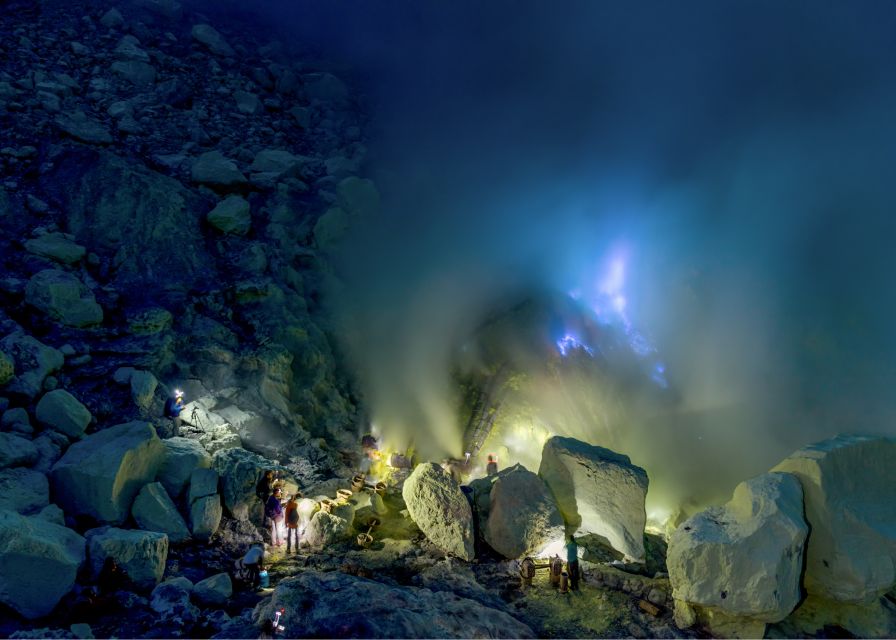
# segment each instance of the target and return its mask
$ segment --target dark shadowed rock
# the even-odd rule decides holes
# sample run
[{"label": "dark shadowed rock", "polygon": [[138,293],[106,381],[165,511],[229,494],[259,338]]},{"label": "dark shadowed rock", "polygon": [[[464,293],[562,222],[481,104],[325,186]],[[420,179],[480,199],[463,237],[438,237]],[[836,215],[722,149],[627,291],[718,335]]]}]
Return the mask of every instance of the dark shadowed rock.
[{"label": "dark shadowed rock", "polygon": [[215,206],[207,215],[207,220],[211,226],[222,232],[237,235],[244,235],[249,231],[252,221],[249,202],[239,196],[233,195],[228,197]]},{"label": "dark shadowed rock", "polygon": [[85,257],[87,248],[76,243],[73,236],[59,232],[50,232],[26,241],[24,247],[29,253],[48,258],[64,264],[75,264]]},{"label": "dark shadowed rock", "polygon": [[45,313],[51,318],[67,326],[81,328],[100,324],[103,320],[103,309],[96,303],[93,293],[74,274],[54,269],[46,269],[33,276],[26,285],[25,298],[27,303]]},{"label": "dark shadowed rock", "polygon": [[219,32],[211,26],[207,24],[197,24],[192,28],[191,35],[194,40],[198,42],[206,48],[213,54],[228,57],[233,56],[235,53],[233,49]]},{"label": "dark shadowed rock", "polygon": [[71,530],[36,517],[29,518],[10,511],[0,511],[0,601],[27,618],[32,619],[41,617],[53,610],[61,598],[73,588],[78,571],[85,560],[85,539]]},{"label": "dark shadowed rock", "polygon": [[[175,498],[179,497],[187,486],[195,471],[202,468],[209,468],[211,464],[211,457],[198,441],[182,437],[176,437],[163,440],[162,443],[166,450],[163,462],[157,474],[157,480],[162,483],[169,495]],[[217,475],[215,475],[215,491],[217,483]]]},{"label": "dark shadowed rock", "polygon": [[60,114],[53,120],[58,128],[64,133],[79,141],[92,144],[111,144],[113,141],[112,135],[106,127],[99,122],[87,116],[81,111],[64,114]]},{"label": "dark shadowed rock", "polygon": [[223,509],[220,495],[215,493],[210,495],[199,497],[192,501],[190,505],[190,525],[192,534],[195,539],[202,542],[206,542],[218,531],[223,515]]},{"label": "dark shadowed rock", "polygon": [[49,485],[46,475],[36,471],[20,467],[0,469],[0,510],[9,510],[25,515],[30,515],[38,512],[49,505]]},{"label": "dark shadowed rock", "polygon": [[9,433],[0,433],[0,470],[7,467],[26,466],[33,464],[38,459],[38,452],[36,447],[31,441],[17,435]]},{"label": "dark shadowed rock", "polygon": [[323,573],[308,571],[298,576],[281,581],[270,600],[258,605],[252,615],[257,625],[272,618],[276,610],[286,609],[281,622],[285,627],[284,637],[300,637],[356,638],[360,637],[401,638],[530,638],[535,636],[531,629],[503,612],[483,606],[477,602],[444,592],[436,594],[427,589],[393,586],[337,572]]},{"label": "dark shadowed rock", "polygon": [[97,579],[107,558],[111,558],[126,572],[128,577],[137,587],[149,590],[159,583],[164,572],[168,551],[168,536],[162,533],[146,531],[128,530],[111,527],[102,527],[87,531],[85,535],[87,540],[89,560],[92,578]]},{"label": "dark shadowed rock", "polygon": [[38,403],[35,412],[38,421],[46,427],[53,429],[67,436],[72,440],[77,440],[82,438],[92,417],[88,409],[76,398],[67,391],[60,389],[56,389],[45,394]]},{"label": "dark shadowed rock", "polygon": [[30,400],[34,399],[42,390],[44,381],[47,377],[62,367],[64,363],[64,357],[61,352],[42,343],[33,337],[26,335],[21,331],[16,331],[0,340],[0,350],[12,357],[15,363],[16,377],[7,383],[5,392],[23,396]]},{"label": "dark shadowed rock", "polygon": [[224,606],[232,596],[233,592],[232,582],[228,573],[219,573],[203,580],[195,584],[192,594],[197,603],[203,606]]},{"label": "dark shadowed rock", "polygon": [[191,169],[192,180],[198,183],[220,188],[239,186],[248,183],[245,177],[239,170],[235,162],[229,159],[218,151],[209,151],[199,156],[193,163]]}]

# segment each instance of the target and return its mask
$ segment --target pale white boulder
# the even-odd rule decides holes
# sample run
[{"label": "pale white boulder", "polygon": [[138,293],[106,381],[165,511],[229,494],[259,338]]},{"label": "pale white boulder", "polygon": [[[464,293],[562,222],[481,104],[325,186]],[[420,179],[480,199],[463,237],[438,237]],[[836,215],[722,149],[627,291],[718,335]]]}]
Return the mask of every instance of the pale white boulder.
[{"label": "pale white boulder", "polygon": [[731,500],[724,506],[712,507],[693,516],[680,525],[671,536],[667,554],[667,565],[674,598],[689,605],[710,608],[726,616],[747,618],[760,624],[782,621],[794,608],[801,598],[800,577],[808,527],[803,517],[802,489],[796,477],[785,473],[767,473],[737,485]]},{"label": "pale white boulder", "polygon": [[804,586],[809,594],[843,602],[872,603],[896,585],[896,500],[892,497],[896,484],[896,439],[884,437],[842,435],[802,448],[776,466],[773,470],[787,472],[796,476],[802,485],[805,498],[805,515],[811,529],[807,547]]},{"label": "pale white boulder", "polygon": [[69,447],[65,454],[51,469],[50,478],[55,500],[67,514],[89,516],[100,522],[115,524],[123,523],[129,515],[134,498],[144,485],[153,481],[164,457],[165,449],[152,426],[148,423],[136,421],[114,426],[95,433]]},{"label": "pale white boulder", "polygon": [[183,437],[175,437],[162,440],[165,451],[164,459],[158,471],[156,480],[160,481],[172,499],[180,496],[186,488],[194,471],[201,468],[209,468],[211,464],[211,457],[205,449],[198,441]]},{"label": "pale white boulder", "polygon": [[632,464],[628,456],[571,438],[554,436],[544,444],[539,474],[551,491],[568,526],[579,534],[595,534],[603,537],[630,562],[643,562],[645,558],[644,533],[646,522],[645,502],[648,486],[648,477],[645,470]]},{"label": "pale white boulder", "polygon": [[500,472],[491,489],[489,515],[484,530],[484,538],[494,550],[511,559],[531,555],[539,555],[552,543],[563,543],[565,528],[563,518],[543,480],[521,465],[517,464]]},{"label": "pale white boulder", "polygon": [[404,483],[401,491],[411,518],[434,545],[446,553],[468,560],[474,559],[474,543],[472,511],[467,499],[452,476],[435,463],[427,462],[418,465]]}]

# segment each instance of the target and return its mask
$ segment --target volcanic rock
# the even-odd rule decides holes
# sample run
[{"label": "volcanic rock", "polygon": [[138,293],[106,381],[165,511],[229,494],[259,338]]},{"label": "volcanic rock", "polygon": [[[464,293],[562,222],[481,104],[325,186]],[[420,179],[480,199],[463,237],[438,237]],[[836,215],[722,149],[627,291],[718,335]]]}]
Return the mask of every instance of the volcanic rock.
[{"label": "volcanic rock", "polygon": [[433,544],[444,552],[455,555],[466,560],[472,560],[474,556],[473,539],[472,510],[466,498],[453,478],[438,465],[429,462],[418,465],[404,483],[402,492],[410,517]]},{"label": "volcanic rock", "polygon": [[113,7],[106,12],[100,19],[101,24],[111,29],[121,27],[124,23],[124,19],[119,10]]},{"label": "volcanic rock", "polygon": [[0,387],[6,384],[11,380],[12,380],[15,374],[15,370],[14,363],[11,357],[0,350]]},{"label": "volcanic rock", "polygon": [[165,622],[175,622],[181,625],[191,625],[198,619],[200,611],[190,602],[190,596],[194,587],[190,581],[182,576],[163,581],[154,587],[150,596],[150,606]]},{"label": "volcanic rock", "polygon": [[340,638],[363,637],[416,638],[535,638],[531,629],[504,612],[488,608],[474,601],[444,592],[437,595],[427,589],[392,586],[339,572],[322,573],[307,571],[297,576],[280,581],[271,598],[258,605],[252,615],[257,625],[272,618],[276,610],[285,609],[281,622],[285,627],[283,637],[317,637]]},{"label": "volcanic rock", "polygon": [[139,87],[145,87],[154,84],[157,76],[156,68],[147,62],[136,60],[119,60],[112,63],[110,68],[113,73]]},{"label": "volcanic rock", "polygon": [[65,435],[72,440],[78,440],[84,436],[85,430],[92,418],[90,411],[78,400],[67,391],[60,389],[56,389],[45,394],[38,403],[35,412],[37,418],[40,423]]},{"label": "volcanic rock", "polygon": [[804,585],[809,594],[840,601],[870,604],[896,585],[896,505],[891,494],[896,482],[896,439],[882,437],[841,435],[800,449],[772,469],[792,473],[800,482],[804,491],[805,516],[811,530],[806,550]]},{"label": "volcanic rock", "polygon": [[227,158],[218,151],[210,151],[200,155],[193,163],[191,170],[192,181],[214,187],[231,187],[246,184],[247,180],[237,167],[235,162]]},{"label": "volcanic rock", "polygon": [[[157,475],[157,480],[161,482],[168,494],[173,498],[179,497],[187,486],[196,470],[209,468],[211,464],[211,457],[198,441],[187,438],[179,437],[161,440],[166,450],[162,464]],[[217,485],[217,475],[214,471],[208,470],[215,475],[215,493]]]},{"label": "volcanic rock", "polygon": [[91,144],[105,145],[113,143],[113,138],[108,129],[96,120],[90,118],[81,111],[57,115],[54,122],[62,132],[79,141]]},{"label": "volcanic rock", "polygon": [[192,594],[197,603],[203,606],[225,606],[233,593],[233,588],[230,576],[226,573],[219,573],[203,580],[195,584]]},{"label": "volcanic rock", "polygon": [[27,411],[23,408],[17,407],[18,408],[9,409],[5,411],[0,419],[0,430],[10,432],[14,434],[29,438],[33,435],[34,430],[30,422],[30,418]]},{"label": "volcanic rock", "polygon": [[160,581],[164,572],[168,549],[168,537],[163,533],[121,529],[113,527],[102,527],[86,531],[87,546],[92,577],[95,581],[100,573],[107,558],[111,558],[126,572],[129,579],[139,588],[150,589]]},{"label": "volcanic rock", "polygon": [[224,507],[234,518],[239,520],[260,519],[262,507],[256,493],[257,483],[264,470],[271,467],[271,463],[263,457],[240,448],[231,448],[214,453],[212,466],[218,473],[220,477]]},{"label": "volcanic rock", "polygon": [[154,531],[167,534],[170,542],[174,544],[184,542],[190,539],[190,533],[182,517],[161,483],[155,482],[146,485],[141,489],[134,501],[132,509],[132,515],[134,520],[141,529],[148,531]]},{"label": "volcanic rock", "polygon": [[189,483],[188,503],[192,504],[195,500],[199,498],[217,494],[219,477],[217,472],[214,469],[197,466],[191,473]]},{"label": "volcanic rock", "polygon": [[0,601],[29,619],[39,618],[51,612],[62,597],[72,589],[79,569],[85,560],[85,539],[71,530],[36,517],[25,517],[11,511],[0,511]]},{"label": "volcanic rock", "polygon": [[222,520],[223,510],[221,503],[221,498],[217,493],[197,498],[190,503],[190,517],[191,531],[194,538],[199,541],[206,542],[216,533]]},{"label": "volcanic rock", "polygon": [[149,409],[153,401],[158,382],[155,376],[150,371],[138,370],[134,370],[129,377],[129,381],[131,392],[131,396],[135,404],[144,411]]},{"label": "volcanic rock", "polygon": [[64,325],[79,328],[100,324],[103,320],[103,309],[96,303],[93,293],[74,275],[60,270],[46,269],[33,276],[26,285],[25,294],[26,302]]},{"label": "volcanic rock", "polygon": [[272,149],[266,149],[257,153],[250,167],[252,183],[260,186],[269,187],[279,180],[291,177],[298,177],[307,158],[296,156],[284,150]]},{"label": "volcanic rock", "polygon": [[64,363],[64,357],[61,352],[40,342],[31,336],[27,336],[21,331],[17,331],[0,340],[0,350],[12,357],[15,363],[16,377],[7,383],[5,392],[23,396],[29,400],[33,400],[43,388],[44,379],[62,367]]},{"label": "volcanic rock", "polygon": [[87,248],[76,243],[71,235],[58,232],[50,232],[26,241],[24,245],[26,250],[30,253],[51,259],[64,264],[75,264],[85,257]]},{"label": "volcanic rock", "polygon": [[46,476],[42,473],[29,469],[19,467],[13,468],[0,469],[0,510],[9,510],[25,515],[34,514],[49,505],[49,484]]},{"label": "volcanic rock", "polygon": [[19,436],[8,433],[0,433],[0,470],[7,467],[28,466],[34,463],[38,458],[38,451],[33,442]]},{"label": "volcanic rock", "polygon": [[207,220],[212,226],[222,232],[237,235],[245,235],[249,230],[252,222],[249,203],[241,196],[232,195],[223,200],[208,213]]},{"label": "volcanic rock", "polygon": [[193,26],[191,33],[193,39],[206,47],[212,54],[228,57],[235,55],[234,51],[221,34],[211,26],[207,24],[198,24]]},{"label": "volcanic rock", "polygon": [[564,541],[565,529],[563,518],[543,480],[519,464],[500,472],[490,492],[490,506],[488,519],[484,531],[484,538],[494,550],[511,559],[531,555],[539,555],[553,542],[559,551]]},{"label": "volcanic rock", "polygon": [[722,507],[712,507],[688,519],[675,530],[669,542],[667,564],[674,598],[690,605],[713,608],[728,616],[741,617],[764,623],[781,621],[792,611],[801,598],[800,577],[803,561],[803,551],[808,529],[803,517],[802,489],[794,476],[784,473],[767,473],[738,485],[730,502]]},{"label": "volcanic rock", "polygon": [[349,533],[351,522],[335,514],[319,511],[314,513],[305,529],[304,539],[314,550],[321,550],[346,537]]},{"label": "volcanic rock", "polygon": [[153,481],[165,455],[165,449],[151,425],[144,422],[131,422],[104,429],[71,446],[53,468],[50,475],[56,502],[69,514],[90,516],[98,521],[115,524],[123,523],[129,515],[133,499],[144,485]]},{"label": "volcanic rock", "polygon": [[238,110],[242,113],[253,115],[260,112],[263,108],[262,104],[257,95],[249,92],[239,90],[234,92],[233,96]]},{"label": "volcanic rock", "polygon": [[649,479],[644,469],[631,464],[629,457],[601,447],[595,446],[570,438],[556,436],[549,439],[544,445],[539,473],[550,489],[568,526],[581,534],[591,533],[605,537],[614,548],[624,554],[629,561],[643,562],[645,558],[644,531],[646,520],[645,502]]}]

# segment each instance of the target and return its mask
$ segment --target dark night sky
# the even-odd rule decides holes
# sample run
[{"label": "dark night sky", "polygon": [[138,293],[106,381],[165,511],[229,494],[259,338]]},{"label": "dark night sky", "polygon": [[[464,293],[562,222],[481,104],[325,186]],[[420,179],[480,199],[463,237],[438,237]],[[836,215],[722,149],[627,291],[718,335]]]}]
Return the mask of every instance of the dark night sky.
[{"label": "dark night sky", "polygon": [[[527,283],[567,289],[596,277],[605,256],[621,243],[630,254],[626,289],[633,318],[652,336],[684,398],[682,417],[659,416],[648,428],[677,430],[665,445],[695,465],[710,457],[741,479],[764,470],[798,446],[840,432],[893,431],[896,346],[892,321],[896,298],[891,247],[896,236],[896,117],[896,4],[889,2],[509,2],[297,2],[284,0],[265,4],[272,35],[351,65],[373,108],[369,164],[386,198],[385,212],[353,245],[345,267],[352,313],[367,349],[360,354],[361,366],[404,388],[432,378],[432,387],[420,396],[440,397],[445,356],[455,335],[475,325],[499,293]],[[704,452],[693,453],[690,436],[699,431],[711,441]],[[729,458],[746,460],[732,472]],[[654,458],[646,449],[635,461]]]}]

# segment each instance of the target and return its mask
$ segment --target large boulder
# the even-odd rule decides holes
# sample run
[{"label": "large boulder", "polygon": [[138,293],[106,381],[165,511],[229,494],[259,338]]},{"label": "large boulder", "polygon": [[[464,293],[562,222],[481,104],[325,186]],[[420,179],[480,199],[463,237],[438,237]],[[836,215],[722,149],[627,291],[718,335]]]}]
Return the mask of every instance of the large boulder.
[{"label": "large boulder", "polygon": [[219,573],[203,580],[195,584],[192,594],[197,603],[203,606],[225,606],[233,593],[233,586],[229,574],[225,573]]},{"label": "large boulder", "polygon": [[190,581],[183,577],[176,577],[164,581],[155,586],[150,595],[150,607],[165,622],[177,624],[181,626],[191,626],[196,622],[200,615],[199,609],[190,602],[190,597],[194,587]]},{"label": "large boulder", "polygon": [[808,540],[803,584],[809,594],[833,600],[857,603],[871,603],[896,586],[896,503],[891,495],[896,482],[896,438],[842,435],[798,450],[772,470],[792,473],[800,482],[804,491],[805,515],[811,531]]},{"label": "large boulder", "polygon": [[192,534],[195,539],[202,542],[206,542],[218,531],[223,514],[220,495],[216,494],[200,497],[192,501],[190,505],[190,521]]},{"label": "large boulder", "polygon": [[71,530],[37,517],[28,518],[11,511],[0,511],[0,601],[27,618],[31,619],[43,617],[52,611],[62,597],[72,589],[78,572],[85,559],[85,539]]},{"label": "large boulder", "polygon": [[143,370],[134,370],[129,377],[131,396],[136,406],[145,411],[149,410],[153,402],[158,381],[152,372]]},{"label": "large boulder", "polygon": [[110,427],[88,437],[70,447],[62,458],[53,466],[50,475],[55,500],[68,514],[88,516],[100,522],[115,524],[123,523],[130,513],[133,499],[144,485],[153,481],[164,459],[165,449],[151,425],[144,422],[135,421]]},{"label": "large boulder", "polygon": [[170,542],[175,544],[188,541],[190,537],[190,532],[175,505],[161,483],[156,482],[145,485],[140,491],[134,501],[132,509],[133,519],[142,530],[153,531],[167,534]]},{"label": "large boulder", "polygon": [[17,435],[5,432],[0,434],[0,469],[8,467],[27,466],[32,464],[37,461],[39,454],[38,450],[31,441]]},{"label": "large boulder", "polygon": [[168,536],[162,533],[148,531],[128,530],[111,527],[102,527],[86,531],[89,560],[92,578],[97,579],[107,559],[111,558],[126,572],[128,577],[135,586],[142,589],[151,589],[160,581],[164,572],[168,551]]},{"label": "large boulder", "polygon": [[250,229],[252,220],[248,201],[238,195],[231,195],[216,205],[207,215],[207,220],[211,226],[223,233],[238,235],[245,235]]},{"label": "large boulder", "polygon": [[236,519],[241,520],[256,519],[260,518],[262,511],[262,506],[256,494],[257,484],[265,469],[271,467],[271,463],[261,456],[239,448],[233,448],[214,452],[212,466],[220,476],[222,493],[225,509]]},{"label": "large boulder", "polygon": [[645,500],[648,487],[648,478],[645,470],[632,464],[629,457],[601,447],[591,445],[572,438],[554,436],[544,444],[539,474],[549,487],[568,526],[581,534],[596,534],[602,536],[630,562],[643,562],[645,558],[644,533],[646,522]]},{"label": "large boulder", "polygon": [[82,328],[100,324],[103,320],[103,309],[96,303],[93,293],[74,274],[54,269],[46,269],[37,273],[30,279],[25,288],[25,299],[27,303],[64,325],[77,328]]},{"label": "large boulder", "polygon": [[175,437],[162,440],[165,451],[164,459],[158,471],[156,479],[162,484],[169,495],[173,498],[179,497],[186,488],[195,470],[211,467],[211,457],[200,443],[192,439],[181,437]]},{"label": "large boulder", "polygon": [[219,478],[217,471],[211,468],[197,467],[191,472],[188,499],[188,503],[192,504],[196,499],[213,495],[217,495]]},{"label": "large boulder", "polygon": [[[674,598],[688,605],[714,609],[729,617],[744,617],[761,624],[782,621],[801,599],[800,576],[803,564],[803,551],[808,531],[803,515],[803,496],[800,484],[794,476],[784,473],[768,473],[738,485],[730,502],[721,507],[712,507],[686,520],[672,535],[668,546],[667,563]],[[753,626],[749,624],[744,628],[752,632]]]},{"label": "large boulder", "polygon": [[3,392],[21,396],[32,401],[42,390],[44,381],[48,376],[61,368],[65,360],[64,355],[56,349],[43,344],[31,336],[25,335],[22,331],[17,331],[0,340],[0,350],[11,356],[15,363],[16,377],[8,382]]},{"label": "large boulder", "polygon": [[56,389],[45,394],[38,403],[35,411],[38,421],[47,427],[63,434],[72,440],[77,440],[83,437],[86,429],[92,418],[90,411],[76,398],[67,391],[60,389]]},{"label": "large boulder", "polygon": [[430,541],[441,550],[466,560],[472,560],[474,556],[474,545],[472,513],[469,503],[458,485],[449,473],[436,464],[428,462],[418,465],[404,483],[402,491],[410,516]]},{"label": "large boulder", "polygon": [[193,163],[191,169],[192,180],[197,183],[219,188],[225,188],[243,185],[247,183],[245,176],[240,172],[235,162],[226,157],[218,151],[209,151],[200,155]]},{"label": "large boulder", "polygon": [[565,533],[564,520],[543,480],[519,464],[500,472],[491,489],[489,515],[484,531],[484,538],[493,549],[508,558],[518,558],[524,556],[541,554],[552,544],[559,550],[563,545]]},{"label": "large boulder", "polygon": [[317,511],[310,519],[305,531],[303,540],[314,550],[321,550],[346,537],[350,530],[351,522],[347,519],[334,514],[323,511]]},{"label": "large boulder", "polygon": [[308,571],[280,581],[271,598],[258,605],[253,613],[253,619],[258,625],[273,618],[275,610],[285,609],[281,622],[285,627],[283,637],[368,638],[530,638],[535,636],[532,630],[506,613],[448,592],[434,593],[428,589],[394,586],[337,572],[323,573]]},{"label": "large boulder", "polygon": [[217,281],[214,262],[209,256],[200,224],[201,198],[183,186],[179,181],[148,169],[132,159],[125,160],[109,153],[80,148],[67,150],[54,160],[54,169],[42,177],[44,189],[54,194],[66,216],[67,228],[102,258],[107,258],[114,266],[108,282],[125,296],[132,295],[142,304],[152,301],[170,300],[171,304],[183,305],[187,290]]},{"label": "large boulder", "polygon": [[46,476],[42,473],[29,469],[19,467],[0,470],[0,510],[14,511],[26,515],[37,513],[49,505],[49,484]]}]

